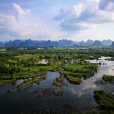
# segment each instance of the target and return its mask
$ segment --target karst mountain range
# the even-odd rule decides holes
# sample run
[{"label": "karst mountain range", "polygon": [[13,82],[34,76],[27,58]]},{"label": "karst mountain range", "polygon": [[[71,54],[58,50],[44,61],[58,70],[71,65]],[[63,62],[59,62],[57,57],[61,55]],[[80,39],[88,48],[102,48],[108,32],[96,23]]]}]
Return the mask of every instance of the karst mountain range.
[{"label": "karst mountain range", "polygon": [[105,46],[114,47],[114,41],[110,40],[111,39],[101,41],[97,40],[92,40],[88,39],[85,43],[83,40],[79,42],[80,41],[75,41],[64,39],[57,41],[53,41],[49,40],[45,41],[41,40],[42,41],[28,39],[26,40],[21,40],[17,39],[15,40],[3,42],[0,42],[0,46],[13,47],[33,47],[31,46],[40,47],[51,47],[56,46],[54,47],[65,46],[69,46],[80,47],[87,46],[91,47],[96,46]]}]

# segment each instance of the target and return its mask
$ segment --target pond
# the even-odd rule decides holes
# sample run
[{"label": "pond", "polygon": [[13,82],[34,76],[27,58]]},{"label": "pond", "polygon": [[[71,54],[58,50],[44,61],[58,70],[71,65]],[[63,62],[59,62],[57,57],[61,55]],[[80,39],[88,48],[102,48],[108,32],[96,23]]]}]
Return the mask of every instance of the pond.
[{"label": "pond", "polygon": [[38,62],[41,64],[47,64],[48,62],[48,60],[42,59],[42,60]]},{"label": "pond", "polygon": [[[50,88],[50,91],[52,91],[53,85],[53,81],[55,78],[60,76],[60,74],[58,71],[54,72],[49,72],[45,75],[47,75],[47,78],[46,79],[41,81],[40,84],[34,82],[32,86],[29,88],[24,87],[22,88],[18,91],[17,89],[17,85],[23,82],[23,80],[17,80],[15,84],[9,84],[3,87],[0,87],[0,108],[1,114],[18,114],[26,110],[32,111],[35,110],[39,110],[45,107],[52,109],[58,110],[58,108],[64,109],[62,108],[67,104],[71,105],[75,108],[77,112],[82,111],[96,110],[99,109],[99,105],[96,103],[94,98],[93,95],[94,90],[99,90],[101,89],[107,91],[105,92],[114,91],[114,85],[108,84],[109,85],[95,84],[95,81],[102,80],[103,73],[104,74],[109,75],[113,75],[114,73],[114,61],[104,60],[108,58],[106,57],[102,57],[98,59],[100,60],[87,60],[93,63],[97,63],[101,62],[101,65],[99,65],[97,73],[94,74],[94,76],[85,80],[83,79],[82,83],[79,85],[75,85],[70,83],[63,75],[61,76],[65,81],[66,84],[67,82],[67,86],[63,86],[62,89],[62,94],[57,96],[52,92],[46,97],[38,97],[38,91],[36,94],[30,95],[38,90],[42,91],[45,88]],[[15,90],[13,93],[9,93],[9,88],[11,88]]]}]

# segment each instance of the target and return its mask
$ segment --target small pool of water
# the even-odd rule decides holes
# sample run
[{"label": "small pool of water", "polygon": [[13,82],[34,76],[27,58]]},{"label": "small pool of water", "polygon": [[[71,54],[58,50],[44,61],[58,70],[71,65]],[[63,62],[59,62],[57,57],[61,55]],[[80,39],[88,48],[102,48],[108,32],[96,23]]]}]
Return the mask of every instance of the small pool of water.
[{"label": "small pool of water", "polygon": [[48,62],[48,60],[42,59],[43,60],[39,61],[39,64],[47,64]]}]

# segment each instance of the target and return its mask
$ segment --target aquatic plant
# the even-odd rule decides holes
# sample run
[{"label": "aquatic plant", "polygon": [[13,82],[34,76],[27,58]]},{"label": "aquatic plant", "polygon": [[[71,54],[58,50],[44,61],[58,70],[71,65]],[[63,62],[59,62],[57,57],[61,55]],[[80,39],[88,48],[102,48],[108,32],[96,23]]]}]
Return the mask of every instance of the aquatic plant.
[{"label": "aquatic plant", "polygon": [[109,94],[103,90],[98,90],[96,91],[95,89],[94,93],[94,97],[96,100],[100,105],[100,107],[105,109],[106,110],[114,110],[114,97],[111,97],[110,94]]},{"label": "aquatic plant", "polygon": [[42,89],[45,91],[46,89],[47,88]]},{"label": "aquatic plant", "polygon": [[114,81],[114,76],[106,75],[104,74],[102,78],[103,80],[108,81]]},{"label": "aquatic plant", "polygon": [[38,96],[40,99],[43,95],[43,93],[39,93]]},{"label": "aquatic plant", "polygon": [[11,92],[11,88],[9,88],[9,92]]},{"label": "aquatic plant", "polygon": [[58,79],[60,78],[56,77],[56,81],[60,80]]},{"label": "aquatic plant", "polygon": [[18,83],[17,87],[19,88],[20,86]]},{"label": "aquatic plant", "polygon": [[67,79],[71,82],[74,83],[78,83],[79,85],[82,81],[82,79],[68,75],[66,75]]}]

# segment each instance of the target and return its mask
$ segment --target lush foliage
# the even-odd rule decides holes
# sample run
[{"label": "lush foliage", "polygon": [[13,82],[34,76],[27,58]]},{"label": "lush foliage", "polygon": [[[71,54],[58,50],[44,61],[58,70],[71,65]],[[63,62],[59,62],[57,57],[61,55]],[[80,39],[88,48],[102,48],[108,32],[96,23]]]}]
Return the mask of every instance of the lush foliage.
[{"label": "lush foliage", "polygon": [[94,91],[94,95],[95,93],[94,97],[98,103],[99,103],[101,108],[103,108],[107,110],[114,110],[114,96],[112,96],[112,95],[107,93],[103,90],[96,90],[98,91]]},{"label": "lush foliage", "polygon": [[103,80],[108,81],[114,81],[114,76],[107,75],[103,75]]}]

